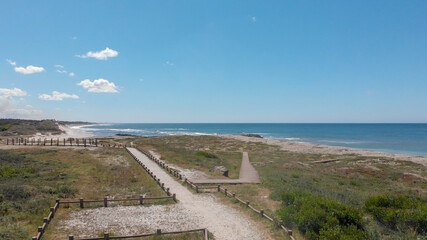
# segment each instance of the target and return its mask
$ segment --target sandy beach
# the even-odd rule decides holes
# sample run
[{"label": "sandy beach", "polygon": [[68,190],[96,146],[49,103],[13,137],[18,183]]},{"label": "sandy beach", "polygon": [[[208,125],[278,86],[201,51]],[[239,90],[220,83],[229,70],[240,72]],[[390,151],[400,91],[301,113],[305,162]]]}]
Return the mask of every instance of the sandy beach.
[{"label": "sandy beach", "polygon": [[63,133],[54,135],[55,134],[45,134],[37,133],[32,137],[39,138],[86,138],[95,136],[92,133],[85,131],[80,128],[83,125],[58,125],[59,129],[64,132]]},{"label": "sandy beach", "polygon": [[230,138],[247,142],[259,142],[267,144],[279,146],[282,150],[300,153],[325,154],[333,154],[337,155],[352,154],[356,154],[361,156],[372,157],[384,157],[391,158],[397,160],[409,161],[413,162],[427,166],[427,157],[409,155],[405,154],[399,154],[380,152],[345,147],[331,146],[318,144],[297,142],[292,142],[280,140],[263,138],[259,138],[249,137],[238,135],[219,135],[226,138]]}]

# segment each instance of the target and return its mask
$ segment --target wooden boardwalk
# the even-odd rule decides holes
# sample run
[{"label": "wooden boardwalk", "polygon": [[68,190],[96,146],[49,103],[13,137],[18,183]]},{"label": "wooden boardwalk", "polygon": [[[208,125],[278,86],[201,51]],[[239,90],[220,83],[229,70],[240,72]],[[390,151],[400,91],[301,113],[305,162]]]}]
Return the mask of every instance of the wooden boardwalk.
[{"label": "wooden boardwalk", "polygon": [[198,184],[233,184],[252,183],[260,183],[259,176],[258,172],[256,170],[252,165],[249,160],[248,154],[247,152],[243,152],[242,157],[242,161],[239,175],[239,179],[204,179],[192,180],[193,183]]}]

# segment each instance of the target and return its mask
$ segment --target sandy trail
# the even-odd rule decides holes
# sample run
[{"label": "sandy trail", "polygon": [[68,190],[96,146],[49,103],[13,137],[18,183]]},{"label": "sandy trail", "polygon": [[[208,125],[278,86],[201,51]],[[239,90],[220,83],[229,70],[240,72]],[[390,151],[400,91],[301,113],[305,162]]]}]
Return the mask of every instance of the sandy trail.
[{"label": "sandy trail", "polygon": [[241,239],[250,239],[254,240],[259,239],[266,239],[265,234],[261,234],[262,230],[258,229],[256,224],[250,219],[231,207],[223,204],[216,200],[214,196],[197,194],[194,194],[185,187],[176,181],[154,162],[136,149],[134,148],[128,148],[134,155],[152,171],[166,186],[170,188],[172,193],[176,193],[177,198],[179,202],[178,204],[189,212],[191,216],[193,216],[201,227],[206,227],[211,232],[212,232],[216,239],[228,240]]}]

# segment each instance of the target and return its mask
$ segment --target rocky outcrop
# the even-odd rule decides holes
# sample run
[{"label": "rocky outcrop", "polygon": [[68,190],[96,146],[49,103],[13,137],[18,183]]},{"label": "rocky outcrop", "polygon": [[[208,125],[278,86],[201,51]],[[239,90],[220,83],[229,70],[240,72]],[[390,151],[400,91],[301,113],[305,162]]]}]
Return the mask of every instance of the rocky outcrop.
[{"label": "rocky outcrop", "polygon": [[229,171],[226,167],[222,166],[214,166],[212,167],[211,167],[210,171],[213,172],[219,172],[223,175],[227,177],[228,177]]}]

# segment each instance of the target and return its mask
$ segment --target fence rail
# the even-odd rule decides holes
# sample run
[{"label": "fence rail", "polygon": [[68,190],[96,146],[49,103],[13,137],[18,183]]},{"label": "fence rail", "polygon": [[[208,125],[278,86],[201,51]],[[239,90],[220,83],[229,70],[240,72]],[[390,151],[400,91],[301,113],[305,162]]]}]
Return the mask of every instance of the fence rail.
[{"label": "fence rail", "polygon": [[209,236],[208,231],[206,228],[202,229],[186,230],[182,231],[166,232],[162,232],[161,229],[157,229],[156,233],[147,234],[143,234],[126,236],[110,236],[109,233],[104,233],[104,237],[86,238],[76,238],[72,235],[69,236],[69,240],[100,240],[121,239],[125,239],[138,238],[151,236],[168,235],[178,234],[196,232],[202,231],[204,235],[204,240],[209,240]]},{"label": "fence rail", "polygon": [[25,138],[19,137],[21,138],[6,138],[6,145],[25,146],[57,146],[92,147],[101,147],[122,148],[126,148],[128,144],[103,144],[99,143],[100,140],[96,138],[61,138],[63,139],[57,138]]},{"label": "fence rail", "polygon": [[197,193],[204,189],[217,189],[217,192],[221,192],[225,194],[225,196],[230,197],[235,199],[256,213],[261,215],[261,217],[265,218],[271,222],[275,223],[288,234],[291,240],[295,240],[292,230],[286,228],[280,221],[276,220],[264,213],[264,210],[262,209],[259,210],[250,205],[250,201],[244,201],[236,196],[236,194],[228,192],[228,189],[220,186],[222,185],[212,186],[200,186],[195,184],[191,181],[180,174],[177,170],[173,169],[168,166],[162,161],[157,158],[148,151],[142,148],[136,147],[137,149],[159,165],[167,170],[176,177],[180,179],[180,180],[184,179],[184,183],[188,184],[191,188],[195,189]]},{"label": "fence rail", "polygon": [[[76,203],[80,204],[80,208],[84,208],[84,203],[104,202],[104,207],[108,207],[108,202],[131,201],[139,201],[139,204],[143,205],[144,204],[146,200],[153,200],[172,199],[176,202],[176,198],[175,194],[171,196],[159,197],[145,197],[142,195],[139,196],[139,198],[117,199],[109,199],[105,197],[101,200],[83,200],[85,199],[81,198],[78,200],[66,200],[60,201],[62,200],[57,199],[54,206],[50,208],[50,212],[49,212],[48,216],[43,218],[43,222],[42,226],[39,226],[38,229],[37,235],[32,237],[32,240],[40,240],[42,237],[49,223],[50,223],[54,216],[60,205],[61,204],[71,204]],[[92,238],[95,239],[105,239],[103,238]],[[111,236],[109,239],[113,239]]]}]

